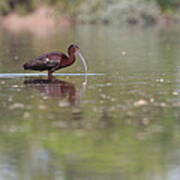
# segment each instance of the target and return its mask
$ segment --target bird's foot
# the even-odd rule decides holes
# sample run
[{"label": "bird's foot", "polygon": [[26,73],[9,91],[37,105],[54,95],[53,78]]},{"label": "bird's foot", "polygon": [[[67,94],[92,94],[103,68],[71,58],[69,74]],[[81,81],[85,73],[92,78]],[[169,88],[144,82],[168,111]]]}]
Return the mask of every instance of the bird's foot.
[{"label": "bird's foot", "polygon": [[48,71],[48,80],[50,80],[50,81],[54,78],[51,72]]}]

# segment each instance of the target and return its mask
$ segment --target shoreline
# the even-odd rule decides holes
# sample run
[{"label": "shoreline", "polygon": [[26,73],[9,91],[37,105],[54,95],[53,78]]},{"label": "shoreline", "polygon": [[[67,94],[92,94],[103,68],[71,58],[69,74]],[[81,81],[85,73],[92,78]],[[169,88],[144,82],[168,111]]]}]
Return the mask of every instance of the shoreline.
[{"label": "shoreline", "polygon": [[[79,21],[64,15],[55,15],[54,10],[53,8],[47,7],[41,7],[34,11],[33,13],[26,15],[23,16],[13,12],[6,16],[1,16],[0,20],[0,24],[2,28],[10,32],[15,32],[13,33],[24,31],[28,31],[35,34],[44,35],[52,33],[59,27],[63,27],[64,28],[69,27],[73,25],[84,24],[106,24],[108,25],[112,23],[108,22],[93,22],[95,23],[83,22]],[[126,24],[129,24],[133,26],[156,26],[158,25],[166,27],[171,26],[178,23],[179,19],[174,16],[170,14],[161,14],[158,18],[152,17],[142,17],[145,19],[136,19],[130,18],[126,20]]]},{"label": "shoreline", "polygon": [[59,26],[67,27],[72,25],[76,22],[73,22],[69,17],[63,16],[54,16],[53,9],[48,7],[40,7],[42,8],[38,8],[37,10],[30,14],[22,16],[14,12],[13,12],[6,16],[0,18],[0,24],[2,28],[6,30],[11,32],[15,32],[28,31],[33,33],[42,34],[53,33],[55,29]]}]

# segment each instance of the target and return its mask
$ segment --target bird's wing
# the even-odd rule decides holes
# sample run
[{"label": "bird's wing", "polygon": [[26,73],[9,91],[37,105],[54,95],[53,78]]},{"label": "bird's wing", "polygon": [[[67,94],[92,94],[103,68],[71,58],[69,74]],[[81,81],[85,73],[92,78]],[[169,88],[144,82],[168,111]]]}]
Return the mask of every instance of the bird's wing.
[{"label": "bird's wing", "polygon": [[29,61],[29,62],[25,64],[28,68],[26,69],[39,70],[49,70],[53,68],[54,67],[55,67],[60,64],[63,58],[67,58],[67,56],[65,54],[57,52],[53,52],[51,53],[45,54],[34,59]]}]

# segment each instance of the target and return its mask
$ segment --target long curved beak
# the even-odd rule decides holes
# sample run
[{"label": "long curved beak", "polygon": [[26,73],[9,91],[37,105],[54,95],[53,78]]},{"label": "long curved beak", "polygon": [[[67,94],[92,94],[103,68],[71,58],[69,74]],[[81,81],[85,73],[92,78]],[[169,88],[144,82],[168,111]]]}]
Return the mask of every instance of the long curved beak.
[{"label": "long curved beak", "polygon": [[84,58],[80,52],[78,50],[77,54],[78,54],[83,65],[85,70],[85,72],[86,74],[88,69],[87,64]]}]

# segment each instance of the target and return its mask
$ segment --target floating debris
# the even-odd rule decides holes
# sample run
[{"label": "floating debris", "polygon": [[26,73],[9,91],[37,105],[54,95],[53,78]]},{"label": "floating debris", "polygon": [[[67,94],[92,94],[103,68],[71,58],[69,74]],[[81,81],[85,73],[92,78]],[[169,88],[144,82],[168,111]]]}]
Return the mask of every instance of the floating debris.
[{"label": "floating debris", "polygon": [[24,112],[23,116],[26,120],[27,119],[30,117],[30,113],[28,112]]},{"label": "floating debris", "polygon": [[26,106],[25,105],[20,103],[16,103],[12,105],[8,108],[11,110],[18,109],[22,109]]},{"label": "floating debris", "polygon": [[178,92],[174,91],[172,94],[176,96],[177,94],[178,96]]},{"label": "floating debris", "polygon": [[60,107],[66,107],[70,106],[70,103],[66,101],[60,101],[58,105]]},{"label": "floating debris", "polygon": [[13,100],[12,96],[11,98],[10,96],[8,99],[9,102],[12,102]]},{"label": "floating debris", "polygon": [[152,103],[154,103],[155,99],[154,101],[154,98],[151,98],[150,101]]},{"label": "floating debris", "polygon": [[18,88],[20,86],[16,85],[12,85],[13,88]]},{"label": "floating debris", "polygon": [[5,85],[5,81],[1,81],[2,86],[4,83]]},{"label": "floating debris", "polygon": [[111,100],[113,102],[117,101],[116,100],[116,99],[112,97]]},{"label": "floating debris", "polygon": [[109,86],[112,86],[112,83],[109,82],[105,85]]},{"label": "floating debris", "polygon": [[48,96],[43,96],[43,98],[42,96],[43,100],[47,100],[48,98]]},{"label": "floating debris", "polygon": [[162,83],[164,82],[164,79],[162,78],[158,79],[155,81]]},{"label": "floating debris", "polygon": [[18,60],[19,58],[19,56],[14,56],[14,60]]},{"label": "floating debris", "polygon": [[99,95],[104,99],[106,99],[108,97],[104,94]]},{"label": "floating debris", "polygon": [[42,104],[38,106],[38,109],[42,110],[46,110],[48,108],[44,105]]},{"label": "floating debris", "polygon": [[142,99],[143,100],[141,100],[134,102],[134,106],[137,107],[147,105],[149,103],[147,101]]},{"label": "floating debris", "polygon": [[167,107],[167,104],[163,102],[162,101],[159,105],[161,106],[159,107]]},{"label": "floating debris", "polygon": [[121,53],[124,57],[125,55],[126,57],[127,53],[126,51],[122,51]]}]

